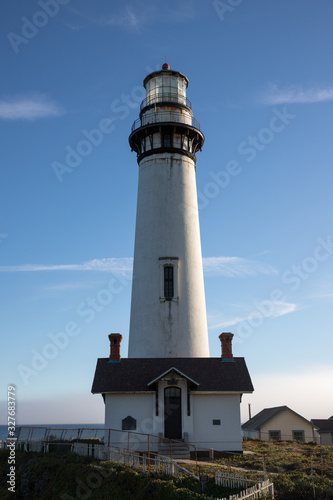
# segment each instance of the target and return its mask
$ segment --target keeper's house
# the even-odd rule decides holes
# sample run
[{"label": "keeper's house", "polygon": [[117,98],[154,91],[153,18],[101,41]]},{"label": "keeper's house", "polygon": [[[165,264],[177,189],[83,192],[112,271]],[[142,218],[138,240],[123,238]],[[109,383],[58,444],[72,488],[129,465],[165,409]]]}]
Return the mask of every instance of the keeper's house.
[{"label": "keeper's house", "polygon": [[125,432],[111,432],[112,445],[126,447],[130,444],[131,449],[147,450],[147,437],[135,433],[150,434],[150,447],[151,451],[158,450],[158,443],[162,438],[179,439],[192,444],[199,448],[242,452],[242,445],[240,415],[240,403],[243,393],[253,393],[253,387],[244,358],[232,356],[231,342],[233,335],[229,333],[222,333],[220,337],[222,345],[222,358],[120,358],[120,344],[122,337],[119,333],[109,335],[111,347],[110,358],[98,358],[92,392],[102,394],[105,404],[105,429],[120,429]]}]

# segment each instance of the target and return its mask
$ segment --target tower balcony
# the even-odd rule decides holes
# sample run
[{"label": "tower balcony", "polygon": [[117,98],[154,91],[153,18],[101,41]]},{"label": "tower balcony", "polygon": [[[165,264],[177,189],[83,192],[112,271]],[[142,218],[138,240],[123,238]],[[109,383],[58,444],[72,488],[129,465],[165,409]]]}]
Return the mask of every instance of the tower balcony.
[{"label": "tower balcony", "polygon": [[175,121],[175,113],[171,112],[163,111],[163,113],[158,114],[154,114],[140,118],[134,121],[131,129],[131,133],[140,128],[144,126],[152,124],[173,123],[178,123],[182,124],[187,125],[196,129],[201,130],[199,121],[192,117],[188,115],[179,115]]},{"label": "tower balcony", "polygon": [[204,141],[204,136],[200,129],[199,121],[188,115],[184,121],[167,121],[164,119],[152,120],[143,124],[141,119],[136,120],[133,124],[131,133],[129,137],[129,143],[132,150],[136,151],[138,163],[147,156],[155,154],[172,154],[177,153],[189,157],[196,163],[196,152],[202,149]]}]

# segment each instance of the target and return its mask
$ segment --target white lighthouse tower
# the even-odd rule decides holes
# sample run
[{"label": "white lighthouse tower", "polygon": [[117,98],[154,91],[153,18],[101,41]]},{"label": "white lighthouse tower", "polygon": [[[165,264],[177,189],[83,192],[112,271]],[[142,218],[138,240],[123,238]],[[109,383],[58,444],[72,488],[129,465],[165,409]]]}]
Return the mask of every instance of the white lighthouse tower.
[{"label": "white lighthouse tower", "polygon": [[146,90],[146,97],[141,104],[139,119],[134,122],[129,139],[130,146],[137,154],[139,175],[132,294],[129,342],[129,358],[209,357],[209,352],[197,197],[195,173],[196,152],[201,150],[204,140],[199,123],[193,117],[190,101],[186,98],[187,77],[178,71],[171,70],[168,64],[163,64],[162,69],[146,76],[143,83]]},{"label": "white lighthouse tower", "polygon": [[252,393],[253,387],[244,358],[234,357],[232,350],[233,333],[225,332],[220,335],[222,356],[210,358],[209,352],[195,173],[196,155],[205,141],[199,123],[194,119],[190,101],[186,98],[187,77],[164,64],[162,70],[151,73],[144,80],[146,97],[141,104],[139,119],[134,122],[129,139],[130,147],[138,154],[139,174],[133,279],[128,358],[121,356],[122,334],[109,333],[110,353],[107,358],[98,358],[92,390],[94,394],[102,394],[105,405],[105,443],[110,446],[174,456],[193,459],[193,449],[208,456],[208,450],[212,448],[223,451],[242,451],[240,404],[242,393]]}]

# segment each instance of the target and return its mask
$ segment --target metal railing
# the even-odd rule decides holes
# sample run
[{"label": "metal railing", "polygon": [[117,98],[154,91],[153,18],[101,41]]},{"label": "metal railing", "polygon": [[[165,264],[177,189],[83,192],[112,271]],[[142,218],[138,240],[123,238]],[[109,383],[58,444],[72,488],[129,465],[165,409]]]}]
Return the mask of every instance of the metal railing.
[{"label": "metal railing", "polygon": [[60,441],[72,439],[89,439],[96,438],[103,439],[105,431],[104,427],[71,427],[25,426],[16,426],[15,439],[22,441],[45,441],[60,440]]},{"label": "metal railing", "polygon": [[[173,113],[163,112],[163,114],[155,115],[150,115],[149,117],[145,117],[145,120],[139,119],[135,120],[132,126],[131,131],[132,132],[142,127],[150,124],[161,123],[180,123],[191,126],[201,131],[200,124],[197,119],[187,116],[180,120],[175,120],[175,114]],[[169,117],[169,120],[165,119]]]},{"label": "metal railing", "polygon": [[[133,430],[124,430],[100,427],[79,427],[37,426],[17,426],[14,440],[29,443],[43,442],[54,443],[61,442],[65,445],[69,446],[74,442],[84,442],[88,440],[108,446],[131,449],[137,451],[145,450],[155,452],[160,448],[167,448],[166,454],[174,457],[177,452],[177,447],[181,444],[188,446],[188,453],[195,457],[204,452],[212,461],[214,458],[214,451],[213,446],[223,449],[226,443],[230,448],[230,442],[218,441],[215,440],[211,442],[211,448],[195,443],[188,442],[188,436],[184,434],[184,441],[176,440],[165,438],[160,434],[154,434],[144,433]],[[0,449],[6,447],[6,438],[0,442]],[[233,454],[234,453],[233,452],[223,452]],[[9,441],[14,438],[8,438]]]},{"label": "metal railing", "polygon": [[[179,477],[183,473],[190,475],[198,480],[198,478],[171,458],[151,453],[144,453],[129,449],[116,447],[97,443],[67,442],[59,442],[53,443],[49,441],[39,440],[20,440],[15,442],[15,446],[16,450],[23,452],[50,453],[56,446],[58,450],[72,452],[82,456],[89,456],[99,460],[116,462],[137,469],[141,468],[145,471],[153,469],[154,472]],[[0,441],[0,449],[8,450],[8,445],[12,445],[13,441]]]},{"label": "metal railing", "polygon": [[163,94],[153,96],[149,96],[143,99],[140,105],[140,111],[147,106],[163,102],[168,103],[168,102],[177,103],[182,105],[186,105],[188,108],[192,109],[192,105],[190,100],[185,96],[181,94],[177,93],[169,92],[164,91]]}]

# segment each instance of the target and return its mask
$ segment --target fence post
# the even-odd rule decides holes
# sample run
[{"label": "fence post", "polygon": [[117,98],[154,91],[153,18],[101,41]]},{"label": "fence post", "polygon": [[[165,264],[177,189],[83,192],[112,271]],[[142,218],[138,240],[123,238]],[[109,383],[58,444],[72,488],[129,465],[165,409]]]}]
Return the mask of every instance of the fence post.
[{"label": "fence post", "polygon": [[171,439],[169,439],[170,453],[171,461],[172,459],[172,448]]},{"label": "fence post", "polygon": [[196,473],[198,476],[198,467],[197,454],[197,450],[195,445],[195,454],[196,468]]},{"label": "fence post", "polygon": [[47,439],[47,427],[45,430],[44,437],[44,441],[48,440]]},{"label": "fence post", "polygon": [[324,484],[323,467],[323,454],[321,450],[320,454],[321,468],[321,486],[322,494],[324,489]]},{"label": "fence post", "polygon": [[315,488],[313,472],[312,459],[312,454],[310,454],[310,462],[311,472],[311,476],[313,492],[313,498],[315,499],[316,497]]},{"label": "fence post", "polygon": [[266,464],[266,455],[264,451],[263,456],[263,472],[264,478],[266,481],[267,477]]},{"label": "fence post", "polygon": [[150,437],[148,433],[148,469],[150,466],[150,442],[149,437]]}]

